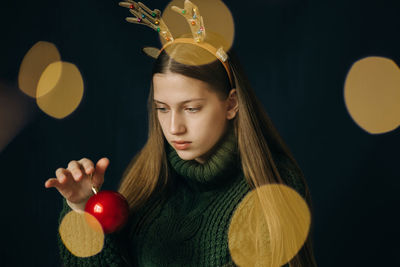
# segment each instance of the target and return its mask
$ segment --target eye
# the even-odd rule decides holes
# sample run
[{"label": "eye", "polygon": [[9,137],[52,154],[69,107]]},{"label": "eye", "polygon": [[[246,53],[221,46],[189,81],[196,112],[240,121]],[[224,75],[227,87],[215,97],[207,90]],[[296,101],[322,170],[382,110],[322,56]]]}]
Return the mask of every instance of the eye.
[{"label": "eye", "polygon": [[200,108],[186,108],[186,111],[187,109],[190,113],[194,113],[200,110]]},{"label": "eye", "polygon": [[167,111],[168,110],[164,107],[159,107],[155,108],[155,109],[163,113],[166,113]]}]

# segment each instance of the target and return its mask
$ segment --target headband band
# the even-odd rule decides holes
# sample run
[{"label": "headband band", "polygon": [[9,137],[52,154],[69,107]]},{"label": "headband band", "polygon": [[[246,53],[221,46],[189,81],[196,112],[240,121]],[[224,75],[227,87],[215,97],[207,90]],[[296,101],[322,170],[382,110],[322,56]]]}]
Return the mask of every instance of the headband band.
[{"label": "headband band", "polygon": [[197,42],[191,38],[177,38],[172,42],[168,42],[160,49],[159,53],[160,53],[164,50],[170,45],[174,43],[180,43],[193,44],[203,48],[204,49],[208,51],[215,56],[221,62],[225,69],[230,81],[231,88],[233,88],[233,81],[231,72],[229,66],[227,62],[228,58],[228,56],[222,48],[222,46],[220,49],[216,49],[215,47],[208,43],[204,42]]}]

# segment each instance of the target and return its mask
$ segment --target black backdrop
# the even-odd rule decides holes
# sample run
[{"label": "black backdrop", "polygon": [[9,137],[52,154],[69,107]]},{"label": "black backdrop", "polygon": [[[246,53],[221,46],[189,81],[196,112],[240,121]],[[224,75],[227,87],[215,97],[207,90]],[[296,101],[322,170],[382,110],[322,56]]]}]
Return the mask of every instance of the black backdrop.
[{"label": "black backdrop", "polygon": [[[343,86],[346,75],[355,60],[371,55],[388,57],[400,64],[400,2],[396,0],[340,0],[334,1],[288,0],[240,1],[225,1],[234,15],[236,31],[234,46],[259,98],[302,167],[312,193],[314,208],[314,247],[319,266],[400,266],[400,261],[396,253],[400,249],[398,212],[400,180],[399,169],[400,133],[398,129],[386,134],[370,135],[355,124],[347,112],[343,98]],[[140,48],[146,45],[160,46],[156,33],[146,27],[126,23],[127,10],[118,6],[118,1],[77,1],[0,1],[0,90],[7,90],[22,99],[31,119],[0,154],[1,202],[1,266],[59,266],[56,238],[61,199],[56,189],[44,189],[44,183],[58,167],[65,167],[70,160],[88,157],[95,160],[107,155],[111,161],[103,188],[115,189],[123,171],[131,158],[143,145],[147,136],[146,104],[152,59],[142,54]],[[64,61],[74,62],[81,71],[85,86],[84,98],[76,111],[63,120],[53,119],[40,111],[33,100],[25,96],[16,89],[19,66],[25,54],[32,45],[41,40],[56,43]],[[8,100],[3,93],[0,111],[8,120],[2,121],[0,131],[7,131],[19,114],[15,109],[7,110],[5,104]],[[153,1],[146,3],[151,8],[163,9],[168,1]]]}]

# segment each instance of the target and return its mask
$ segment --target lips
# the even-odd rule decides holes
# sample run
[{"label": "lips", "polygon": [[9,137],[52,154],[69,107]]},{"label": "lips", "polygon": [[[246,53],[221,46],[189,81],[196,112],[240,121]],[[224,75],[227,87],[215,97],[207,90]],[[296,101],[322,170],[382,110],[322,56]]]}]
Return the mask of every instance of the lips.
[{"label": "lips", "polygon": [[172,141],[172,142],[177,144],[190,143],[190,141]]},{"label": "lips", "polygon": [[179,150],[183,150],[188,148],[191,142],[187,141],[174,141],[172,142],[175,148]]}]

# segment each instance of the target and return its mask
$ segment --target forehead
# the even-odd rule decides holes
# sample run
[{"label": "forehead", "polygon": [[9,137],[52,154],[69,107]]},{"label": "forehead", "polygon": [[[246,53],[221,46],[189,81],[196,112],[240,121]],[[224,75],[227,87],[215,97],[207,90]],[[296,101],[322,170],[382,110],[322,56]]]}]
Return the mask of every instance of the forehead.
[{"label": "forehead", "polygon": [[175,73],[168,73],[162,74],[158,73],[153,76],[154,99],[164,102],[174,103],[182,101],[193,98],[209,98],[217,95],[212,91],[210,87],[206,82],[196,79],[179,74]]}]

